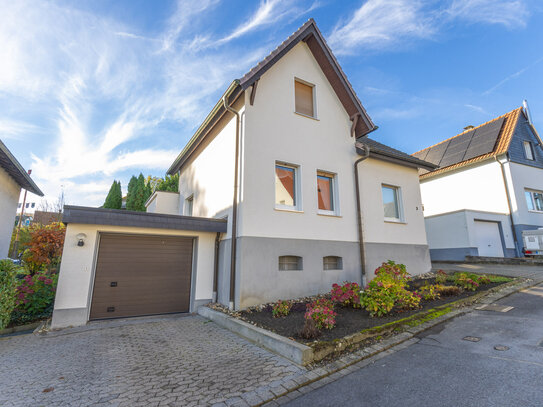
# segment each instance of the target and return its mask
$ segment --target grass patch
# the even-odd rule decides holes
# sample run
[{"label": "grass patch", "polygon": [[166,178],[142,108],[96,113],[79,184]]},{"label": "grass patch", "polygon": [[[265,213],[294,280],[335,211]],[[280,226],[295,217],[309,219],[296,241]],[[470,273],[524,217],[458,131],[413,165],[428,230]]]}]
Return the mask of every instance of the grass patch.
[{"label": "grass patch", "polygon": [[411,327],[415,327],[424,323],[430,321],[448,313],[453,309],[451,307],[447,307],[442,309],[431,312],[419,318],[414,319],[410,321],[408,321],[405,323]]}]

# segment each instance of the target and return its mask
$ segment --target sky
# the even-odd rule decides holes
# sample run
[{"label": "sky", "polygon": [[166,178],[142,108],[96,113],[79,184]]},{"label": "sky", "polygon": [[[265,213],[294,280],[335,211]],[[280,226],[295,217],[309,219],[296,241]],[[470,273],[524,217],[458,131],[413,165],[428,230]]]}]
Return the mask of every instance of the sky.
[{"label": "sky", "polygon": [[539,0],[194,0],[64,0],[52,1],[0,0],[0,138],[26,169],[32,169],[32,176],[51,203],[64,191],[66,204],[101,206],[114,178],[121,181],[124,192],[132,174],[162,176],[232,80],[240,77],[310,18],[314,18],[378,130],[371,137],[410,154],[458,133],[467,125],[478,125],[518,107],[527,98],[536,129],[543,133],[543,3]]}]

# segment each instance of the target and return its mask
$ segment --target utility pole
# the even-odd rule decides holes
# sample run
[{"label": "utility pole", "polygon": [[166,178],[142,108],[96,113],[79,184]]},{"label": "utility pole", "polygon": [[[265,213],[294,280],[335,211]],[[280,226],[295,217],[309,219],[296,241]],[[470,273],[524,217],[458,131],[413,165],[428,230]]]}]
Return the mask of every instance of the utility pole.
[{"label": "utility pole", "polygon": [[[21,210],[21,214],[20,214],[16,231],[15,241],[14,242],[12,254],[12,258],[16,259],[18,257],[19,235],[22,222],[22,219],[24,215],[25,204],[26,204],[27,191],[25,188],[25,191]],[[30,168],[28,171],[28,175],[30,175],[32,171]]]}]

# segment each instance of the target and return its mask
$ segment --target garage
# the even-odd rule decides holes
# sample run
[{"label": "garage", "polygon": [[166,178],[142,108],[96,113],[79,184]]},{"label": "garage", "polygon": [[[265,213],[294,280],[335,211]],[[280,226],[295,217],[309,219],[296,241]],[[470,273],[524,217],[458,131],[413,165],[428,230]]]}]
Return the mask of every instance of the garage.
[{"label": "garage", "polygon": [[188,312],[190,308],[190,301],[193,249],[194,239],[190,237],[170,236],[135,235],[111,233],[100,233],[90,314],[90,320],[98,319],[126,317],[169,313]]},{"label": "garage", "polygon": [[488,257],[504,257],[504,253],[499,223],[492,221],[488,221],[474,220],[475,227],[476,243],[477,245],[479,256]]}]

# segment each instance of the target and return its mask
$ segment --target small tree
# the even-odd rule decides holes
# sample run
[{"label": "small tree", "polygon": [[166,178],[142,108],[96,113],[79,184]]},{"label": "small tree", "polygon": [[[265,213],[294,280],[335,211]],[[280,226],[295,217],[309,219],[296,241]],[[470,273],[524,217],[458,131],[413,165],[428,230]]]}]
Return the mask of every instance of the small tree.
[{"label": "small tree", "polygon": [[156,190],[161,191],[178,192],[179,182],[179,174],[172,175],[174,176],[167,175],[163,181],[157,186]]},{"label": "small tree", "polygon": [[23,260],[29,270],[32,274],[45,267],[57,266],[60,261],[64,242],[65,232],[65,228],[63,224],[59,222],[45,226],[37,225],[31,227],[30,232],[31,238],[28,244],[28,248],[23,255]]},{"label": "small tree", "polygon": [[115,180],[112,184],[103,206],[104,208],[115,209],[121,209],[122,201],[122,195],[121,191],[120,180],[119,182]]},{"label": "small tree", "polygon": [[126,203],[126,209],[129,210],[136,210],[135,207],[135,194],[138,182],[138,179],[134,176],[132,176],[128,184]]}]

